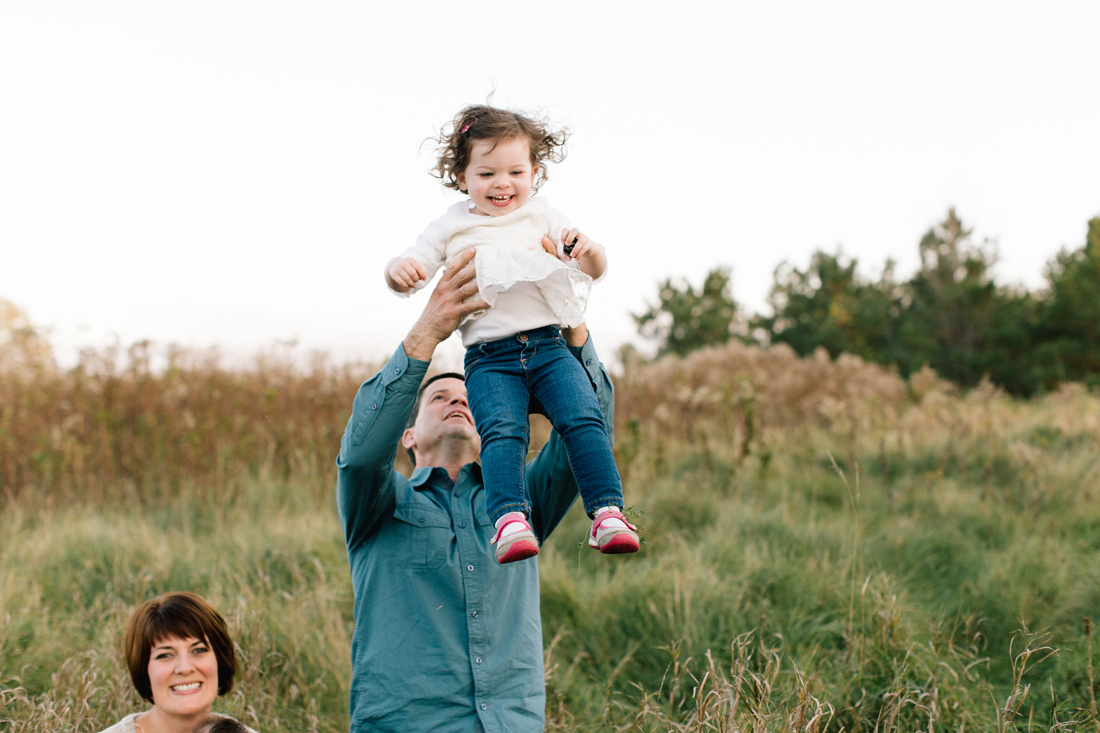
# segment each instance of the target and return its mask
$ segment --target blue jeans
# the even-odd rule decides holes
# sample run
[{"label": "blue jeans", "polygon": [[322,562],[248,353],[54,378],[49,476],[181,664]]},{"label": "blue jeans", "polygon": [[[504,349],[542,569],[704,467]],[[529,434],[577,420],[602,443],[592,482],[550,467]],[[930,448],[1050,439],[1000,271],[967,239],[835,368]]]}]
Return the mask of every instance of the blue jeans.
[{"label": "blue jeans", "polygon": [[623,506],[622,487],[598,401],[587,373],[565,344],[557,326],[550,326],[471,346],[465,355],[465,376],[471,411],[481,439],[482,478],[487,491],[486,510],[494,522],[508,512],[521,511],[529,516],[531,510],[525,470],[529,439],[529,413],[545,414],[564,441],[586,512],[590,517],[598,506]]}]

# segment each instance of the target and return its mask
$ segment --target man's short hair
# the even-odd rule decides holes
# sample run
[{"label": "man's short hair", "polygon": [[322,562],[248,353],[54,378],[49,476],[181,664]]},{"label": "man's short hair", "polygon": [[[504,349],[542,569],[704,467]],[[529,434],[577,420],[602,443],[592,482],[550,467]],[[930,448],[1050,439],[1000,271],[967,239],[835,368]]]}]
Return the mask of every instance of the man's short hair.
[{"label": "man's short hair", "polygon": [[[411,412],[405,427],[406,430],[414,426],[418,416],[423,395],[427,388],[433,383],[439,380],[449,378],[465,382],[464,374],[449,372],[435,375],[427,379],[421,386],[418,392]],[[406,448],[407,454],[413,466],[416,467],[416,459],[412,448]]]}]

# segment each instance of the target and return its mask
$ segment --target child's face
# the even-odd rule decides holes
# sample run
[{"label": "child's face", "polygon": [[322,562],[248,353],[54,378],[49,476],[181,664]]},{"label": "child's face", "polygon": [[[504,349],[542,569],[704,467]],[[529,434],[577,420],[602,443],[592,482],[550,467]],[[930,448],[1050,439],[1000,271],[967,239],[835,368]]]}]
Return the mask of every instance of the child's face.
[{"label": "child's face", "polygon": [[518,209],[529,199],[536,173],[530,159],[530,143],[525,136],[499,141],[494,148],[491,140],[481,140],[474,143],[467,169],[456,176],[459,186],[467,191],[477,213],[490,216],[501,216]]}]

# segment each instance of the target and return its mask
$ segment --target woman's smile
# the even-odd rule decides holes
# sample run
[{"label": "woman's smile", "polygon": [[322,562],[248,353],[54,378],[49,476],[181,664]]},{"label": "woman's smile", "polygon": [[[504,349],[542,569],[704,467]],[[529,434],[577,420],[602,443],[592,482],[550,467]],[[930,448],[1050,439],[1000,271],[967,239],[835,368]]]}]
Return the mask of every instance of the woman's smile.
[{"label": "woman's smile", "polygon": [[165,711],[180,716],[205,715],[216,697],[218,689],[218,670],[216,656],[206,641],[193,638],[182,639],[175,637],[169,637],[155,643],[150,655],[148,671],[155,705]]}]

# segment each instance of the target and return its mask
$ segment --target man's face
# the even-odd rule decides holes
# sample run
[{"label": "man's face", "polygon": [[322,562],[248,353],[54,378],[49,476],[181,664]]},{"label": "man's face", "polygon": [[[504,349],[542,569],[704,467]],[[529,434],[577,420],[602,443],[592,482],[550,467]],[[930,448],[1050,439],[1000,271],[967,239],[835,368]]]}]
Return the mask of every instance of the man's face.
[{"label": "man's face", "polygon": [[471,442],[475,457],[480,453],[480,442],[468,404],[465,383],[460,379],[447,378],[437,380],[428,386],[421,398],[420,408],[415,424],[405,433],[405,446],[421,454],[431,453],[440,448],[443,441]]}]

